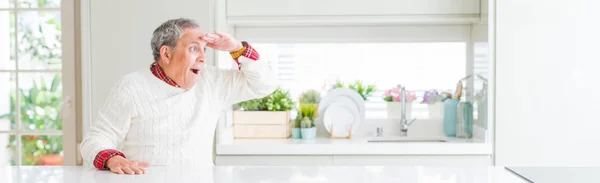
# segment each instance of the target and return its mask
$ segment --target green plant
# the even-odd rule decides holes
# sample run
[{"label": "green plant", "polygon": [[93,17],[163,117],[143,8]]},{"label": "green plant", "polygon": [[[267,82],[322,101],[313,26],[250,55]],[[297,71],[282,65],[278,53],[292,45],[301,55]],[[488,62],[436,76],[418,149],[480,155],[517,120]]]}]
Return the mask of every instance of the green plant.
[{"label": "green plant", "polygon": [[[62,93],[60,85],[61,79],[60,75],[56,73],[50,85],[46,84],[41,78],[38,85],[34,79],[33,86],[28,92],[20,88],[18,97],[20,97],[19,116],[24,129],[31,130],[48,130],[46,129],[62,130],[62,122],[58,115],[60,111],[62,98]],[[23,165],[37,165],[41,163],[40,156],[48,154],[61,154],[63,150],[62,136],[22,136],[23,148]],[[0,116],[0,119],[6,119],[11,121],[11,127],[16,129],[16,100],[17,94],[11,91],[10,98],[10,113]],[[10,147],[14,153],[17,153],[16,139],[12,136],[9,140]],[[10,163],[14,165],[15,161]]]},{"label": "green plant", "polygon": [[312,90],[308,90],[302,93],[300,97],[300,103],[313,103],[317,104],[319,103],[321,99],[321,96],[320,92],[310,89]]},{"label": "green plant", "polygon": [[314,120],[317,116],[318,104],[310,103],[302,103],[299,108],[298,115],[295,122],[295,127],[297,128],[301,127],[302,128],[307,128],[314,127]]},{"label": "green plant", "polygon": [[345,84],[341,81],[339,80],[338,79],[334,85],[334,88],[344,88],[345,86]]},{"label": "green plant", "polygon": [[265,105],[266,105],[268,111],[288,111],[293,109],[295,104],[288,90],[276,89],[273,93],[266,97]]},{"label": "green plant", "polygon": [[242,102],[236,104],[245,111],[289,111],[293,109],[295,104],[288,90],[284,90],[279,88],[269,95],[262,98],[255,99]]},{"label": "green plant", "polygon": [[299,128],[301,127],[301,123],[303,118],[302,114],[300,112],[299,110],[296,116],[296,119],[294,121],[294,128]]},{"label": "green plant", "polygon": [[[19,54],[23,54],[20,58],[32,59],[28,61],[30,62],[45,66],[50,66],[53,68],[60,68],[62,55],[61,31],[60,16],[55,14],[55,12],[49,12],[42,11],[38,12],[35,12],[31,14],[19,14],[18,20],[25,19],[36,19],[40,21],[32,24],[25,24],[21,21],[19,21],[18,31],[19,33]],[[50,6],[47,0],[37,1],[37,5],[28,4],[24,6],[36,6],[41,7]]]},{"label": "green plant", "polygon": [[[62,56],[61,31],[60,12],[50,11],[32,11],[16,16],[10,13],[10,41],[11,48],[15,46],[14,40],[19,40],[19,43],[17,52],[20,56],[18,61],[23,63],[23,69],[28,69],[28,65],[37,66],[43,66],[39,69],[60,69]],[[62,130],[62,123],[58,116],[62,99],[62,92],[59,86],[61,81],[59,73],[53,79],[49,86],[41,80],[38,86],[35,80],[33,87],[28,90],[11,91],[10,96],[0,96],[9,98],[10,102],[10,111],[8,114],[0,115],[0,119],[10,120],[11,129],[16,129],[16,109],[20,109],[19,116],[25,130]],[[22,147],[18,147],[16,136],[10,136],[9,141],[9,148],[12,150],[13,154],[17,154],[17,148],[22,148],[23,161],[23,165],[39,165],[41,162],[41,157],[48,154],[62,154],[63,148],[62,136],[58,135],[54,136],[27,136],[23,135],[21,139],[22,141]],[[20,1],[10,0],[10,3],[18,3],[20,7],[38,7],[42,8],[55,7],[60,7],[60,1],[41,0],[33,1]],[[10,54],[10,60],[16,60],[15,54]],[[19,96],[19,106],[16,105],[16,100]],[[14,31],[18,23],[17,34]],[[17,164],[12,159],[11,165]],[[25,81],[21,79],[20,83]]]},{"label": "green plant", "polygon": [[308,117],[304,117],[301,123],[301,128],[310,128],[314,127],[314,124],[312,119],[311,121]]},{"label": "green plant", "polygon": [[[363,84],[363,82],[359,80],[356,80],[353,84],[349,84],[347,87],[355,91],[366,101],[367,101],[369,96],[371,96],[374,91],[376,87],[374,84],[367,85]],[[334,87],[335,88],[342,88],[346,87],[344,83],[338,80],[335,84]]]},{"label": "green plant", "polygon": [[267,109],[264,106],[264,101],[263,103],[264,98],[258,98],[260,99],[255,99],[242,102],[241,102],[237,104],[242,110],[247,111],[259,111]]},{"label": "green plant", "polygon": [[369,99],[368,98],[372,93],[375,89],[375,85],[371,84],[372,85],[363,85],[362,81],[358,80],[352,85],[349,85],[349,88],[354,90],[360,94],[361,96],[365,101]]},{"label": "green plant", "polygon": [[318,107],[318,105],[313,103],[302,103],[300,107],[300,113],[303,118],[306,117],[307,117],[311,120],[314,120],[315,116],[316,118]]}]

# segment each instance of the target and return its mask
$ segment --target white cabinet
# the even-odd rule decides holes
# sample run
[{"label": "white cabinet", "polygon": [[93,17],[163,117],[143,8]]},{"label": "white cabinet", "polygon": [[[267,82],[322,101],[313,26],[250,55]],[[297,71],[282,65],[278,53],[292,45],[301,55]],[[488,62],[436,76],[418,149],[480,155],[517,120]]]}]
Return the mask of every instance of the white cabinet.
[{"label": "white cabinet", "polygon": [[216,156],[215,164],[219,166],[324,166],[333,165],[333,160],[331,156],[273,156],[250,155],[244,156]]},{"label": "white cabinet", "polygon": [[492,166],[492,161],[491,156],[487,155],[401,155],[337,155],[307,156],[273,156],[245,155],[243,156],[217,156],[215,164],[219,166],[391,166],[389,165],[408,166]]},{"label": "white cabinet", "polygon": [[524,166],[595,167],[600,166],[600,149],[598,145],[600,141],[598,134],[600,127],[598,116],[600,109],[600,95],[588,94],[600,90],[598,82],[600,65],[598,50],[600,26],[598,22],[600,1],[586,0],[560,1],[534,0],[496,0],[496,17],[495,34],[496,93],[495,146],[496,166]]},{"label": "white cabinet", "polygon": [[363,0],[226,0],[225,13],[227,24],[238,26],[262,26],[285,25],[289,24],[294,25],[312,25],[321,24],[328,25],[341,24],[345,25],[350,24],[384,24],[391,23],[395,24],[402,23],[472,23],[480,21],[481,13],[481,0],[371,0],[367,1]]},{"label": "white cabinet", "polygon": [[388,155],[366,156],[358,156],[354,155],[350,156],[343,156],[337,155],[333,157],[333,164],[341,166],[415,166],[488,166],[492,165],[491,161],[491,157],[486,155],[476,156],[447,155],[439,156],[431,155],[433,156],[425,155]]},{"label": "white cabinet", "polygon": [[480,14],[480,0],[371,0],[367,1],[363,0],[227,0],[227,17],[242,16],[362,16],[385,15],[457,15]]}]

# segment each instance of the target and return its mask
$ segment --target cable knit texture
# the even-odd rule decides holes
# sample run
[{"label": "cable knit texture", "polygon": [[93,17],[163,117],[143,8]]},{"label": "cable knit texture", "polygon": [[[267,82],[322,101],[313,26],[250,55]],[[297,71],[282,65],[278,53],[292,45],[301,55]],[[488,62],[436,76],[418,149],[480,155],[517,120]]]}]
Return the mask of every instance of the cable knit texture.
[{"label": "cable knit texture", "polygon": [[180,88],[171,86],[154,76],[148,68],[124,76],[114,85],[106,99],[105,104],[100,108],[97,118],[93,121],[85,135],[80,148],[86,166],[92,166],[95,156],[101,151],[107,149],[117,149],[124,153],[128,159],[150,163],[154,166],[186,165],[205,166],[213,166],[213,139],[217,121],[223,109],[242,101],[263,97],[273,92],[276,87],[275,78],[271,69],[265,61],[259,60],[255,61],[241,56],[239,60],[241,69],[229,70],[207,67],[201,72],[194,87],[186,91]]}]

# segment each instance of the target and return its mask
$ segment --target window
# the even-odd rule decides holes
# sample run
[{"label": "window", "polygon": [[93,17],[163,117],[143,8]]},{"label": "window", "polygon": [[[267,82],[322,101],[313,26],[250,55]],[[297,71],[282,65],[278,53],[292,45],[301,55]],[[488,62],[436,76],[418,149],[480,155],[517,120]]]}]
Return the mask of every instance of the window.
[{"label": "window", "polygon": [[[316,89],[325,92],[338,80],[348,84],[359,80],[366,84],[375,84],[377,90],[369,97],[366,105],[367,111],[366,116],[371,119],[387,118],[386,104],[382,98],[384,91],[399,84],[405,85],[406,89],[415,92],[418,99],[413,103],[412,116],[420,118],[428,118],[427,104],[420,104],[424,91],[434,89],[441,91],[449,91],[453,93],[459,80],[467,75],[467,42],[413,42],[379,43],[350,42],[338,43],[266,43],[254,42],[254,46],[260,53],[262,58],[268,61],[276,71],[278,79],[284,88],[289,89],[294,97],[299,96],[301,92],[310,89]],[[476,72],[484,73],[487,67],[485,59],[478,59]]]},{"label": "window", "polygon": [[0,166],[11,165],[61,165],[63,158],[63,123],[60,117],[63,91],[63,84],[74,84],[72,83],[63,83],[61,78],[63,71],[62,32],[60,0],[0,0],[0,155]]},{"label": "window", "polygon": [[[479,35],[485,35],[486,30],[472,25],[436,25],[432,24],[414,25],[369,25],[349,25],[275,26],[243,25],[235,27],[235,37],[252,43],[260,53],[262,58],[268,61],[276,71],[278,79],[284,88],[290,89],[293,97],[297,97],[304,91],[310,89],[322,90],[324,96],[337,80],[350,84],[358,80],[366,84],[375,84],[377,90],[371,94],[366,103],[366,118],[371,119],[387,119],[387,106],[383,98],[384,91],[400,84],[416,94],[417,100],[412,103],[411,117],[422,119],[430,118],[428,105],[420,103],[426,90],[446,91],[454,94],[457,82],[462,78],[470,74],[478,74],[488,78],[487,42]],[[478,90],[482,85],[478,82],[469,82],[473,89]]]}]

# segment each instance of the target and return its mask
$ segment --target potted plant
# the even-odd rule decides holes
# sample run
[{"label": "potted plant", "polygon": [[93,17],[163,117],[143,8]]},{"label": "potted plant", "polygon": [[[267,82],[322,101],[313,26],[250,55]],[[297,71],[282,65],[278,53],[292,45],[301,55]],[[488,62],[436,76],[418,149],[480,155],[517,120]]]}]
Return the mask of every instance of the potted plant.
[{"label": "potted plant", "polygon": [[444,110],[443,106],[443,102],[448,98],[449,94],[445,92],[441,94],[436,90],[434,89],[432,90],[428,90],[424,92],[423,101],[420,103],[424,104],[428,104],[429,117],[433,119],[439,119],[443,117]]},{"label": "potted plant", "polygon": [[[401,91],[398,87],[394,87],[393,88],[386,90],[384,94],[383,100],[386,101],[387,105],[387,113],[389,118],[395,118],[393,119],[401,118],[402,110],[401,102],[402,98]],[[408,119],[412,119],[411,115],[412,113],[412,103],[415,99],[416,101],[416,96],[414,92],[406,90],[406,94],[407,92],[406,101],[406,118]]]},{"label": "potted plant", "polygon": [[311,89],[302,93],[300,97],[300,103],[310,103],[317,104],[320,102],[321,98],[321,93],[316,90],[312,89]]},{"label": "potted plant", "polygon": [[285,90],[278,88],[271,94],[263,98],[250,100],[238,103],[238,109],[233,112],[234,138],[285,138],[289,137],[291,133],[290,112],[294,107],[294,102],[288,90]]},{"label": "potted plant", "polygon": [[301,127],[302,119],[303,119],[302,115],[299,110],[294,121],[294,125],[291,132],[292,138],[297,139],[298,139],[302,138],[301,131]]},{"label": "potted plant", "polygon": [[[303,116],[301,112],[302,106],[304,106],[304,104],[313,104],[317,105],[320,101],[321,97],[321,93],[316,90],[311,89],[304,92],[300,95],[299,102],[301,107],[299,109],[294,122],[294,126],[292,129],[292,138],[302,138],[301,129],[301,124],[304,116]],[[317,112],[315,109],[315,117]]]},{"label": "potted plant", "polygon": [[347,86],[342,82],[338,80],[334,85],[332,88],[332,89],[348,87],[348,88],[353,90],[357,92],[365,101],[367,101],[369,96],[371,96],[374,91],[376,86],[374,84],[364,85],[362,81],[358,80],[357,79],[354,83]]},{"label": "potted plant", "polygon": [[304,103],[299,106],[301,107],[300,108],[299,113],[302,119],[300,123],[301,131],[301,138],[304,139],[314,139],[316,136],[316,127],[314,123],[314,119],[316,118],[316,114],[318,109],[318,105],[313,103]]}]

